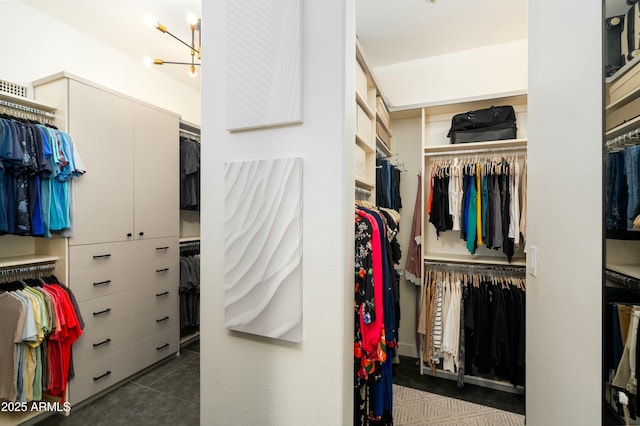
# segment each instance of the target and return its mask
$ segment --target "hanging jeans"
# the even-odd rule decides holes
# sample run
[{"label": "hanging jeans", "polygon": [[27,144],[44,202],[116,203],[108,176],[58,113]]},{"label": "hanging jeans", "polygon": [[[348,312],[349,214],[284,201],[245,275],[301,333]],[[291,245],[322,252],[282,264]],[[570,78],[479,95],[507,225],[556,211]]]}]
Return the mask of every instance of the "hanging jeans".
[{"label": "hanging jeans", "polygon": [[623,151],[624,155],[624,161],[628,193],[627,218],[627,224],[626,229],[630,231],[634,230],[633,222],[640,211],[640,198],[638,193],[640,190],[640,168],[638,163],[640,160],[640,146],[636,145],[627,148]]},{"label": "hanging jeans", "polygon": [[607,177],[606,186],[607,208],[606,216],[607,220],[607,230],[627,230],[627,202],[628,194],[627,183],[625,173],[625,159],[623,151],[617,151],[609,154],[607,158]]}]

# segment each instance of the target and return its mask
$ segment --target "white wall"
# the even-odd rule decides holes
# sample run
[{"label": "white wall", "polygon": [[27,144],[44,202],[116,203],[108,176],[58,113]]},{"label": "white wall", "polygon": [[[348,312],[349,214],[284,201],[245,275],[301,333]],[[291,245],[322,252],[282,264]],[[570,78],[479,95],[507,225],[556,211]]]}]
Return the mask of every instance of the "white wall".
[{"label": "white wall", "polygon": [[[2,13],[0,13],[0,33],[4,38],[2,58],[0,62],[0,79],[27,85],[37,79],[62,71],[66,71],[109,88],[177,113],[187,121],[198,125],[201,121],[200,108],[200,95],[198,91],[164,75],[157,70],[145,66],[140,59],[132,58],[21,2],[14,0],[2,1]],[[117,23],[113,30],[117,31]]]},{"label": "white wall", "polygon": [[[202,80],[203,97],[202,162],[208,166],[202,169],[201,253],[202,257],[201,312],[201,424],[240,425],[331,425],[352,424],[353,414],[353,259],[353,230],[355,109],[352,95],[355,90],[355,12],[354,0],[303,1],[303,124],[231,134],[225,131],[225,2],[203,2],[203,21],[208,23],[203,42],[215,56],[204,56]],[[293,157],[303,157],[303,341],[299,344],[287,344],[226,330],[224,326],[224,162]]]},{"label": "white wall", "polygon": [[[602,269],[602,74],[601,41],[602,3],[598,1],[568,0],[537,0],[529,3],[529,87],[528,200],[527,223],[528,245],[538,248],[538,275],[527,279],[526,404],[527,425],[600,425],[601,407]],[[576,10],[581,18],[576,21]]]},{"label": "white wall", "polygon": [[393,108],[405,108],[412,105],[443,102],[498,93],[523,91],[527,89],[527,40],[519,40],[505,43],[412,61],[374,68],[373,72],[385,97]]},{"label": "white wall", "polygon": [[[394,163],[404,165],[407,172],[401,173],[401,182],[400,189],[403,206],[400,210],[401,220],[400,232],[397,237],[402,249],[402,258],[397,268],[404,270],[406,262],[406,257],[408,250],[418,183],[418,174],[422,167],[422,158],[420,154],[422,147],[420,117],[394,120],[392,124],[393,128],[393,154],[397,154],[390,160]],[[419,286],[415,285],[401,276],[400,283],[400,299],[401,317],[398,346],[400,355],[418,357],[415,337],[417,328],[416,323],[416,303],[419,299]]]}]

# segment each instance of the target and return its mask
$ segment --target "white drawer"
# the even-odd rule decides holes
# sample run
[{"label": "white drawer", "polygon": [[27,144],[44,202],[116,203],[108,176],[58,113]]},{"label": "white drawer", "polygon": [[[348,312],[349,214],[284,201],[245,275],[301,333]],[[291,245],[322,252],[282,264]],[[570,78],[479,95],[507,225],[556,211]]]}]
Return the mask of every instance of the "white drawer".
[{"label": "white drawer", "polygon": [[74,293],[78,301],[83,301],[127,290],[134,288],[139,280],[134,280],[131,268],[98,268],[90,270],[83,270],[70,273],[70,287]]},{"label": "white drawer", "polygon": [[73,353],[74,365],[78,366],[87,364],[137,343],[151,336],[180,325],[178,302],[161,310],[154,308],[142,311],[131,316],[118,319],[85,331],[73,345]]},{"label": "white drawer", "polygon": [[84,320],[86,330],[126,317],[133,315],[144,310],[153,310],[157,313],[168,312],[178,303],[179,291],[177,282],[160,282],[155,285],[150,285],[97,298],[86,300],[79,303],[80,310]]},{"label": "white drawer", "polygon": [[134,242],[135,246],[136,259],[143,260],[150,259],[154,259],[179,256],[179,241],[177,237],[171,237],[169,238],[161,238],[142,240],[138,240]]},{"label": "white drawer", "polygon": [[132,375],[156,362],[176,353],[179,349],[179,327],[174,327],[152,336],[126,348],[95,360],[87,364],[78,366],[75,370],[75,377],[69,383],[69,399],[72,404],[76,404]]},{"label": "white drawer", "polygon": [[69,255],[70,272],[86,270],[100,270],[128,268],[135,265],[135,247],[129,242],[119,242],[115,243],[95,244],[88,245],[72,246],[71,245]]},{"label": "white drawer", "polygon": [[133,286],[146,285],[156,285],[159,283],[171,282],[178,286],[179,282],[179,256],[172,256],[170,257],[164,257],[156,259],[150,259],[141,261],[135,271],[135,278],[131,277],[136,281]]}]

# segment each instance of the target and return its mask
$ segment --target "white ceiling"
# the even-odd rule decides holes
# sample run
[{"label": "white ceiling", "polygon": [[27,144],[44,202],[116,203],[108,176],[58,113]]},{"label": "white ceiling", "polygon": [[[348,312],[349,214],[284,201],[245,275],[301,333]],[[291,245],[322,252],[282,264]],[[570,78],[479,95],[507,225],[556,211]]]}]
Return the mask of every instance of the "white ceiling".
[{"label": "white ceiling", "polygon": [[438,0],[434,3],[428,0],[356,0],[357,34],[366,56],[369,66],[373,68],[380,66],[465,50],[527,38],[527,0]]},{"label": "white ceiling", "polygon": [[[108,45],[140,61],[146,56],[172,61],[187,62],[191,60],[189,49],[169,36],[145,25],[145,17],[150,15],[167,27],[170,32],[189,43],[192,38],[186,16],[191,13],[201,16],[201,0],[55,0],[22,0],[23,2]],[[163,65],[157,67],[170,76],[199,90],[200,86],[200,77],[192,78],[188,76],[188,66]]]},{"label": "white ceiling", "polygon": [[[470,49],[492,44],[527,38],[527,0],[436,0],[435,4],[429,0],[356,0],[357,33],[371,68],[388,64]],[[170,37],[146,26],[143,21],[145,16],[152,15],[173,33],[187,42],[190,38],[190,33],[186,20],[187,13],[201,14],[201,0],[21,0],[33,7],[139,60],[145,56],[160,57],[166,60],[181,61],[190,61],[188,49]],[[172,65],[163,65],[162,71],[183,82],[199,89],[199,78],[192,79],[187,76],[187,67]],[[203,55],[208,54],[204,45]],[[206,21],[202,24],[206,32]]]}]

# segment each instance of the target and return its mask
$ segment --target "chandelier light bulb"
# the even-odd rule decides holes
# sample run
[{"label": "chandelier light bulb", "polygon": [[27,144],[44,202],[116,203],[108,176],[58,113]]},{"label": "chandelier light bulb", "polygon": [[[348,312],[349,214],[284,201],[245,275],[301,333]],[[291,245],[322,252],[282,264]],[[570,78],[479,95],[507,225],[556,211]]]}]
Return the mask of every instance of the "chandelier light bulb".
[{"label": "chandelier light bulb", "polygon": [[153,63],[153,59],[150,57],[149,56],[145,56],[143,59],[144,64],[147,66],[151,66]]},{"label": "chandelier light bulb", "polygon": [[190,77],[195,78],[197,75],[194,65],[191,65],[189,71],[189,75]]},{"label": "chandelier light bulb", "polygon": [[153,16],[147,15],[145,18],[145,24],[150,27],[155,28],[157,27],[158,22]]},{"label": "chandelier light bulb", "polygon": [[197,25],[198,21],[198,17],[195,14],[191,13],[187,15],[187,21],[190,26],[194,26]]}]

